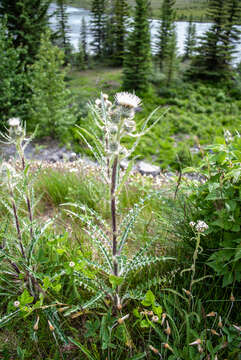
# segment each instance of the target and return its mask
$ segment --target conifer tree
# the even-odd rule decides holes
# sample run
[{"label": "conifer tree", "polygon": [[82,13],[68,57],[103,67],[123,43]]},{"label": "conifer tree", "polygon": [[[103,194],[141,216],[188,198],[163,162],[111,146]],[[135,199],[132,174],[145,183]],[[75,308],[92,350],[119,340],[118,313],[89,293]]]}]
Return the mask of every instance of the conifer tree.
[{"label": "conifer tree", "polygon": [[163,2],[161,10],[161,21],[160,28],[158,32],[157,51],[157,55],[160,66],[160,69],[162,69],[164,64],[164,60],[167,55],[167,50],[168,44],[170,40],[173,36],[173,25],[175,18],[175,13],[174,8],[175,0],[163,0]]},{"label": "conifer tree", "polygon": [[140,92],[144,92],[148,89],[149,81],[149,77],[151,73],[151,59],[150,36],[150,31],[148,18],[149,12],[149,5],[148,0],[136,0],[135,14],[134,17],[133,29],[129,36],[126,53],[124,58],[123,81],[123,88],[130,90],[135,90]]},{"label": "conifer tree", "polygon": [[128,4],[126,0],[115,0],[114,5],[114,32],[115,52],[114,61],[116,65],[121,65],[123,64],[123,60],[125,45],[125,40],[127,32],[128,21],[129,13],[129,8]]},{"label": "conifer tree", "polygon": [[196,44],[196,26],[193,22],[193,19],[190,15],[188,25],[186,39],[185,37],[184,50],[184,54],[183,59],[186,60],[192,58]]},{"label": "conifer tree", "polygon": [[176,71],[178,67],[177,50],[177,41],[176,32],[174,24],[173,23],[173,28],[171,32],[171,38],[169,38],[166,48],[166,55],[164,59],[163,65],[163,69],[164,73],[166,76],[166,86],[170,86],[171,83],[174,77]]},{"label": "conifer tree", "polygon": [[239,19],[240,13],[240,5],[239,1],[233,0],[210,0],[209,5],[209,14],[213,23],[210,29],[201,38],[201,43],[197,50],[198,54],[193,60],[189,73],[192,77],[217,80],[229,76],[229,72],[231,68],[232,55],[234,51],[234,44],[239,40],[239,32],[236,30],[235,23]]},{"label": "conifer tree", "polygon": [[236,48],[235,43],[238,43],[240,39],[241,32],[237,27],[236,25],[240,22],[241,14],[241,4],[240,0],[228,0],[226,4],[227,14],[227,20],[224,29],[223,36],[224,52],[226,64],[227,66],[232,60],[232,55],[236,53]]},{"label": "conifer tree", "polygon": [[13,39],[7,34],[6,19],[0,19],[0,72],[1,76],[0,85],[0,129],[4,131],[4,125],[9,118],[17,116],[22,116],[22,113],[24,105],[25,93],[23,90],[23,85],[26,80],[25,75],[23,71],[21,71],[21,66],[20,57],[22,49],[20,48],[15,49],[13,45]]},{"label": "conifer tree", "polygon": [[56,44],[62,49],[63,49],[65,56],[65,64],[66,64],[70,61],[71,47],[69,33],[70,29],[68,25],[68,16],[66,10],[67,8],[64,2],[64,0],[57,0],[57,8],[56,12],[57,22],[57,39]]},{"label": "conifer tree", "polygon": [[13,44],[15,48],[20,47],[20,46],[26,49],[26,53],[20,57],[21,61],[27,64],[33,63],[40,44],[41,35],[46,29],[49,17],[47,13],[51,0],[0,0],[0,17],[7,15],[7,26],[9,33],[13,38]]},{"label": "conifer tree", "polygon": [[103,56],[104,44],[105,38],[106,16],[105,12],[106,8],[106,0],[94,0],[92,1],[91,14],[91,31],[93,39],[92,43],[91,44],[93,50],[97,58],[99,58]]},{"label": "conifer tree", "polygon": [[80,42],[83,53],[83,57],[85,62],[89,61],[88,60],[88,53],[87,46],[88,48],[87,37],[87,33],[86,22],[84,16],[83,16],[81,21],[80,34]]},{"label": "conifer tree", "polygon": [[68,133],[68,129],[75,121],[75,109],[70,91],[67,87],[64,79],[66,75],[66,71],[61,70],[64,60],[64,52],[56,46],[52,45],[50,37],[50,31],[48,31],[41,37],[41,45],[35,62],[29,69],[29,76],[31,80],[30,86],[32,91],[32,97],[28,103],[28,116],[29,114],[28,128],[34,129],[38,124],[38,135],[43,136],[50,136],[54,138],[58,137],[65,141]]}]

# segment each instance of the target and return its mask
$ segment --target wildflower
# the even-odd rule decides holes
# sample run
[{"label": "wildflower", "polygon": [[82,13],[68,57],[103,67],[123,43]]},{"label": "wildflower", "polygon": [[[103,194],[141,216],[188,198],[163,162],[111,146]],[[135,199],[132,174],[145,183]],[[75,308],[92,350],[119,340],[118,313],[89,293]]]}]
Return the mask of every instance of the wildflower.
[{"label": "wildflower", "polygon": [[204,350],[203,349],[199,343],[198,345],[198,349],[199,353],[203,353]]},{"label": "wildflower", "polygon": [[50,331],[52,332],[56,329],[54,327],[48,319],[48,323]]},{"label": "wildflower", "polygon": [[38,330],[39,318],[40,320],[39,316],[38,316],[36,321],[33,327],[34,331],[37,331]]},{"label": "wildflower", "polygon": [[196,231],[201,233],[208,229],[209,228],[207,224],[203,221],[199,220],[196,225]]},{"label": "wildflower", "polygon": [[154,315],[151,320],[154,322],[158,322],[159,321],[159,317],[155,315]]},{"label": "wildflower", "polygon": [[70,267],[74,267],[75,266],[75,262],[71,261],[69,264]]},{"label": "wildflower", "polygon": [[122,324],[125,320],[129,318],[129,314],[125,315],[124,317],[120,318],[117,320],[119,324]]},{"label": "wildflower", "polygon": [[19,307],[20,306],[20,302],[19,301],[15,301],[14,304],[15,307]]},{"label": "wildflower", "polygon": [[140,105],[141,101],[139,97],[138,97],[134,94],[133,94],[126,92],[120,92],[115,95],[115,100],[117,104],[125,107],[132,108],[136,108]]},{"label": "wildflower", "polygon": [[193,228],[194,228],[196,224],[196,223],[192,221],[188,224]]},{"label": "wildflower", "polygon": [[8,120],[8,123],[10,127],[19,127],[20,125],[20,119],[18,118],[12,118]]}]

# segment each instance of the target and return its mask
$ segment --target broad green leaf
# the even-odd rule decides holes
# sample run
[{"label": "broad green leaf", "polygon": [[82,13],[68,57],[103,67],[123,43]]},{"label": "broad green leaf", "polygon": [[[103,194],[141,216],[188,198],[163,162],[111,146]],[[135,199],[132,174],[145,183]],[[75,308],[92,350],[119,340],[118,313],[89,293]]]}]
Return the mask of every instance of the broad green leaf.
[{"label": "broad green leaf", "polygon": [[148,306],[154,306],[155,304],[155,297],[151,290],[148,290],[146,294],[145,293],[145,298],[143,299],[141,303],[143,304],[141,305]]}]

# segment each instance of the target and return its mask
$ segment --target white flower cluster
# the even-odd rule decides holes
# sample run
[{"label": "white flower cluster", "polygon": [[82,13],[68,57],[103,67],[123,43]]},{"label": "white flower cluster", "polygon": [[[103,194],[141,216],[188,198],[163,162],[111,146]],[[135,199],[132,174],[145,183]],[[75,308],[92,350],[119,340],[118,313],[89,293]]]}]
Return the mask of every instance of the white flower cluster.
[{"label": "white flower cluster", "polygon": [[204,221],[198,220],[197,223],[196,223],[192,221],[189,224],[192,228],[196,230],[197,232],[202,233],[207,230],[208,230],[209,227]]}]

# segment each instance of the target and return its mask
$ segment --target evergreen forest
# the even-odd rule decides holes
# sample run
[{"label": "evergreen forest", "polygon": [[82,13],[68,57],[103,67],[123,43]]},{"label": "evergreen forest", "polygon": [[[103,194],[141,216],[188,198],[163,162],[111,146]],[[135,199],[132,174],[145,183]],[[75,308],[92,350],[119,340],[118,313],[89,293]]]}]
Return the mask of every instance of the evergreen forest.
[{"label": "evergreen forest", "polygon": [[[241,0],[67,0],[0,0],[0,359],[43,360],[241,360],[241,51]],[[186,29],[180,52],[180,29]],[[73,25],[79,29],[78,40],[73,32]],[[198,26],[202,22],[205,28],[201,35]],[[72,12],[79,24],[72,24]]]}]

